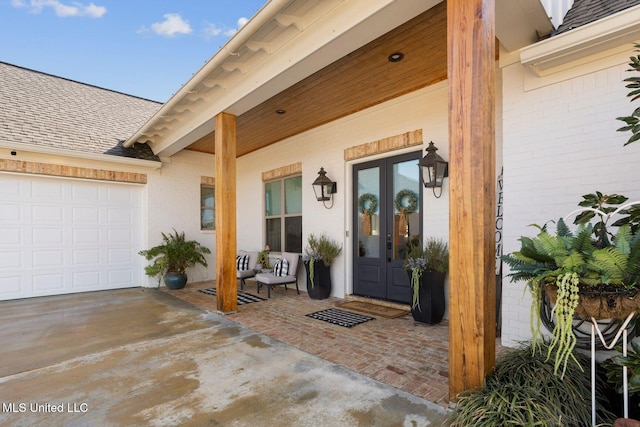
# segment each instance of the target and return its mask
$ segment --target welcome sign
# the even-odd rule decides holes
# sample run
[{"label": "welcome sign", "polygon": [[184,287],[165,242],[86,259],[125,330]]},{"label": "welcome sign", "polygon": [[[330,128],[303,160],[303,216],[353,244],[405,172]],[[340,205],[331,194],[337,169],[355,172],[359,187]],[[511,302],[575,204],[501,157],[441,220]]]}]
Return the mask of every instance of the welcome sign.
[{"label": "welcome sign", "polygon": [[495,226],[496,255],[496,275],[501,276],[502,262],[501,260],[502,252],[503,224],[503,168],[502,168],[497,180],[497,189],[496,193],[497,197]]}]

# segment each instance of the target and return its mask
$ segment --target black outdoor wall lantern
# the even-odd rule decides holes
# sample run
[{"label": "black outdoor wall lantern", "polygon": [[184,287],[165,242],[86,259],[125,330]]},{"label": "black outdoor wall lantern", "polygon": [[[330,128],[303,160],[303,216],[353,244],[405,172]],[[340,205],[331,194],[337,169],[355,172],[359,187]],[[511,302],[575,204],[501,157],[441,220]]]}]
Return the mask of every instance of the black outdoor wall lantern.
[{"label": "black outdoor wall lantern", "polygon": [[[448,162],[436,153],[437,149],[431,141],[426,149],[426,155],[419,161],[419,166],[422,170],[421,178],[425,188],[432,188],[434,196],[437,198],[441,197],[444,178],[448,177]],[[436,194],[435,188],[440,188],[440,192]]]},{"label": "black outdoor wall lantern", "polygon": [[[337,192],[336,183],[326,176],[326,173],[323,167],[321,167],[317,178],[312,184],[314,189],[315,194],[318,201],[322,201],[325,208],[330,209],[333,205],[333,194]],[[329,200],[331,202],[330,207],[326,204]]]}]

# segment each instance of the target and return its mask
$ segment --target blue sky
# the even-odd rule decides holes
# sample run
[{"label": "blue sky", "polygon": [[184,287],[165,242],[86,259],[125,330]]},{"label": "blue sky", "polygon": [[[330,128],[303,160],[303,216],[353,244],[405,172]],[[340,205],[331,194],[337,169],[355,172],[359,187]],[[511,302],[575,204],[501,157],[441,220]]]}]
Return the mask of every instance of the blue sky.
[{"label": "blue sky", "polygon": [[268,0],[97,0],[93,2],[82,0],[0,0],[0,61],[148,99],[165,102],[249,19],[265,4]]}]

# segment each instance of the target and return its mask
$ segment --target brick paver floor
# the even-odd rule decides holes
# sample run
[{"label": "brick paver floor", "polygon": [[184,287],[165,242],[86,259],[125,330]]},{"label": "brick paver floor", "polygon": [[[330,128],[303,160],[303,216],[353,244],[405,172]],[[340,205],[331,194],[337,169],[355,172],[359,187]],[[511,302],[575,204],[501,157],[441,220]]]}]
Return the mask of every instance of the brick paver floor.
[{"label": "brick paver floor", "polygon": [[[345,301],[341,299],[311,300],[304,291],[299,296],[293,288],[276,287],[272,292],[270,299],[261,302],[239,305],[236,313],[227,315],[228,318],[254,330],[384,383],[441,405],[448,408],[448,323],[445,319],[442,323],[432,326],[415,322],[410,314],[392,320],[375,315],[375,320],[367,322],[348,328],[309,318],[306,314],[334,307]],[[184,290],[166,290],[177,297],[209,311],[216,312],[215,296],[203,294],[197,290],[214,286],[213,282],[189,283]],[[243,291],[266,298],[266,288],[257,295],[255,282],[248,281]]]}]

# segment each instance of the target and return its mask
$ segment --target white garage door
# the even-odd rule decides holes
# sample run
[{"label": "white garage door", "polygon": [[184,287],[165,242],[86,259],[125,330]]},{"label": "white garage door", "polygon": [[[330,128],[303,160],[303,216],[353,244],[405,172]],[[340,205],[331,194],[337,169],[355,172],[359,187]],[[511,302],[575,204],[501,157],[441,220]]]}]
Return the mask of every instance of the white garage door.
[{"label": "white garage door", "polygon": [[0,174],[0,300],[140,286],[142,282],[143,258],[136,253],[141,249],[142,235],[142,187],[137,185],[6,174]]}]

